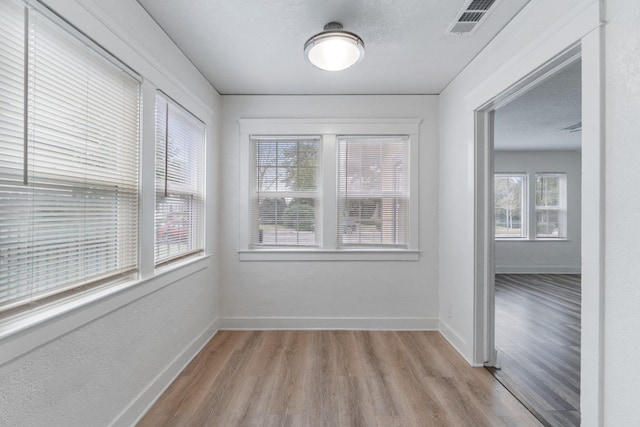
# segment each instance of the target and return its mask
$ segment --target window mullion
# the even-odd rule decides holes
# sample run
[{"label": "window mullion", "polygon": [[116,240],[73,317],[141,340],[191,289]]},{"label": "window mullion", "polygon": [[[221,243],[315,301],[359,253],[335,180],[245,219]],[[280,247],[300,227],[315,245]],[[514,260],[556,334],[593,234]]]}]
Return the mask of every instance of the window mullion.
[{"label": "window mullion", "polygon": [[142,109],[141,126],[142,132],[140,163],[140,183],[141,193],[139,233],[140,237],[139,259],[140,263],[140,274],[143,279],[153,276],[155,267],[154,256],[154,239],[155,197],[156,193],[155,188],[155,110],[149,107],[155,105],[156,89],[148,80],[143,80],[141,93],[143,106],[148,106]]},{"label": "window mullion", "polygon": [[526,221],[527,236],[524,237],[528,240],[535,240],[537,232],[537,221],[536,198],[536,181],[535,176],[530,176],[526,173],[527,183],[526,188],[527,194],[525,199],[527,203],[523,208],[522,213],[523,221]]},{"label": "window mullion", "polygon": [[[164,161],[164,197],[168,197],[168,184],[169,162],[169,154],[168,156],[169,150],[169,110],[170,106],[168,102],[165,105],[165,121],[164,125],[165,129],[164,148],[164,152],[165,156]],[[160,140],[159,143],[163,143]]]},{"label": "window mullion", "polygon": [[328,134],[323,136],[321,163],[320,172],[319,203],[319,218],[317,222],[319,225],[319,230],[320,246],[326,250],[335,250],[337,246],[337,189],[338,185],[337,166],[337,136]]}]

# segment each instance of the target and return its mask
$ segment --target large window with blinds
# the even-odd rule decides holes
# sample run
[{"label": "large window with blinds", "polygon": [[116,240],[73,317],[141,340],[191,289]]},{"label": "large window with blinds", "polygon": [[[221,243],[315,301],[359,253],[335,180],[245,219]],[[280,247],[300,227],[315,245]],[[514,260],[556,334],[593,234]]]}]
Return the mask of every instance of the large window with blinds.
[{"label": "large window with blinds", "polygon": [[408,234],[409,188],[409,137],[393,136],[341,136],[338,140],[338,192],[337,196],[338,222],[337,237],[339,246],[351,247],[355,246],[392,247],[406,247]]},{"label": "large window with blinds", "polygon": [[407,118],[375,119],[331,119],[297,118],[285,119],[247,118],[239,120],[240,156],[240,209],[239,257],[241,261],[318,260],[417,260],[419,256],[419,174],[420,120]]},{"label": "large window with blinds", "polygon": [[165,265],[173,261],[202,253],[204,248],[205,132],[206,126],[193,115],[160,92],[156,97],[156,170],[155,245],[155,263],[157,267]]},{"label": "large window with blinds", "polygon": [[253,220],[252,227],[252,245],[257,246],[317,246],[316,224],[318,201],[318,172],[320,149],[320,137],[254,137],[252,142],[254,165],[253,196],[251,206]]},{"label": "large window with blinds", "polygon": [[0,312],[88,285],[110,283],[132,277],[138,270],[138,174],[140,86],[139,78],[122,64],[45,9],[18,1],[4,0],[0,3],[0,162]]}]

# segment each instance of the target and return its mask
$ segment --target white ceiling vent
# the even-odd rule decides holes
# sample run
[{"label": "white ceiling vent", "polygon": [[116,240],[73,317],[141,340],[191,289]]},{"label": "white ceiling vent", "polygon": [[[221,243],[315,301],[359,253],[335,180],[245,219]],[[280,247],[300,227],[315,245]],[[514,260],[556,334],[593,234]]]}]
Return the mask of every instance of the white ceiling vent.
[{"label": "white ceiling vent", "polygon": [[453,23],[447,29],[446,33],[463,34],[468,34],[473,32],[481,22],[485,19],[496,0],[467,0],[464,6],[457,16]]}]

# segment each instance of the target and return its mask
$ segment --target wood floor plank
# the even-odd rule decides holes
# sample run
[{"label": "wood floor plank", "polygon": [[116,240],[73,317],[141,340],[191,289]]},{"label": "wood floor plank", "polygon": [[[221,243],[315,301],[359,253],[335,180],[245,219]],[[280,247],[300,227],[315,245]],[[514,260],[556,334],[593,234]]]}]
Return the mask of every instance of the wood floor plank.
[{"label": "wood floor plank", "polygon": [[[156,421],[154,425],[184,425],[189,416],[201,406],[204,398],[219,374],[223,370],[232,354],[243,337],[236,334],[230,334],[225,331],[220,331],[198,355],[164,393],[157,403],[159,410],[156,416]],[[162,404],[166,402],[173,402],[171,406]],[[178,410],[173,411],[172,406],[177,407]],[[145,426],[144,421],[139,424]],[[170,411],[162,411],[166,408]]]},{"label": "wood floor plank", "polygon": [[492,370],[495,376],[548,426],[580,426],[580,341],[581,285],[579,275],[540,275],[498,274],[496,278],[496,342],[499,370]]},{"label": "wood floor plank", "polygon": [[213,338],[142,419],[139,426],[384,426],[540,426],[536,419],[484,369],[470,367],[438,332],[301,331],[221,331]]},{"label": "wood floor plank", "polygon": [[305,363],[308,356],[307,352],[310,335],[308,332],[300,331],[283,331],[282,334],[286,337],[283,351],[283,355],[278,365],[274,367],[274,373],[276,380],[269,406],[268,414],[280,415],[287,417],[298,415],[302,413],[304,395],[303,394],[303,385]]}]

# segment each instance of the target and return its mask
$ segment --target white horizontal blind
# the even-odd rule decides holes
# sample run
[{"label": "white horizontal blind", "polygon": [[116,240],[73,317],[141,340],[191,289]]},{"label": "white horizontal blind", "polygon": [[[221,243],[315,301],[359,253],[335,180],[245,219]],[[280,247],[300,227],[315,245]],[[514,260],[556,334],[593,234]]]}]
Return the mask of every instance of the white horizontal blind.
[{"label": "white horizontal blind", "polygon": [[[0,81],[10,85],[8,103],[1,102],[0,112],[3,116],[0,138],[2,165],[0,194],[0,308],[5,309],[84,285],[111,281],[130,276],[137,271],[139,106],[140,83],[70,27],[60,25],[31,6],[25,10],[8,1],[2,1],[2,21],[10,21],[10,26],[2,26]],[[26,37],[21,41],[16,35],[22,33],[20,21],[26,22]],[[17,52],[26,50],[26,64]]]},{"label": "white horizontal blind", "polygon": [[157,267],[182,257],[203,252],[204,246],[204,206],[205,172],[205,125],[191,114],[159,93],[156,98],[156,162],[155,261]]},{"label": "white horizontal blind", "polygon": [[409,232],[409,138],[405,136],[340,136],[338,140],[338,226],[337,235],[338,245],[342,247],[393,247],[408,248]]},{"label": "white horizontal blind", "polygon": [[317,246],[316,221],[319,204],[317,183],[318,179],[318,165],[320,149],[320,139],[316,137],[257,137],[252,139],[254,158],[254,170],[255,176],[251,215],[253,219],[252,238],[252,246]]},{"label": "white horizontal blind", "polygon": [[[4,186],[7,182],[18,183],[23,183],[24,161],[24,63],[25,41],[24,17],[25,11],[24,5],[20,2],[1,0],[0,5],[0,163],[0,181]],[[5,219],[4,214],[7,201],[3,198],[0,205],[3,213],[2,219],[4,224]]]}]

